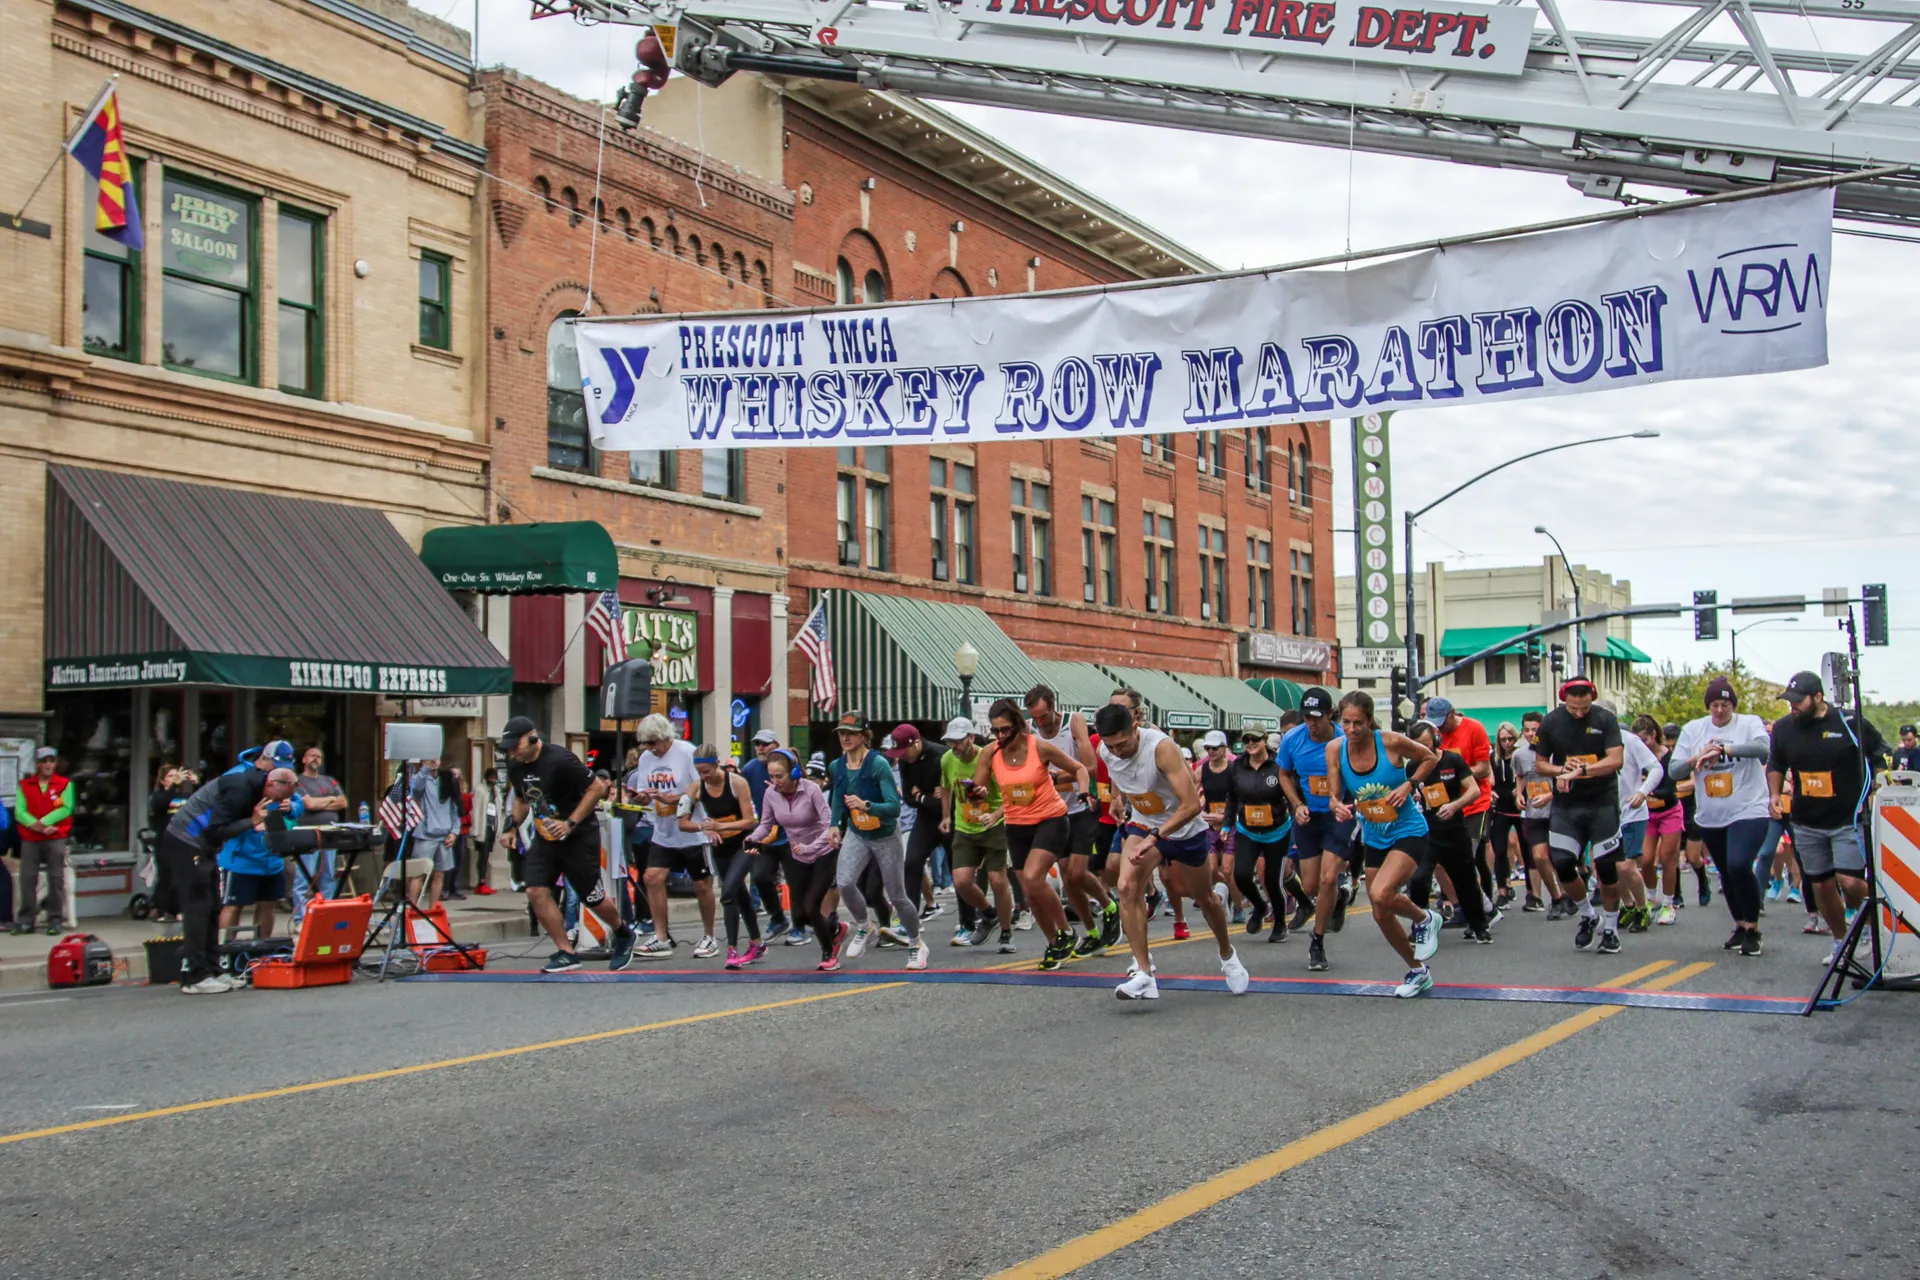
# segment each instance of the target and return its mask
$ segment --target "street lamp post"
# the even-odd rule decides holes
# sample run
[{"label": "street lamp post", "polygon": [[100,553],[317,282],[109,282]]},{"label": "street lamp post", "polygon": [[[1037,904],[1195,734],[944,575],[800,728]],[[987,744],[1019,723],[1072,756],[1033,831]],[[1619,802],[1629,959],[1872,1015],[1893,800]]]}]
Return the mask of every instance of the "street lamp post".
[{"label": "street lamp post", "polygon": [[971,686],[977,672],[979,653],[969,642],[963,640],[951,657],[962,687],[961,717],[971,718]]},{"label": "street lamp post", "polygon": [[1773,623],[1797,623],[1802,620],[1797,616],[1789,617],[1773,617],[1764,619],[1730,630],[1730,666],[1737,671],[1737,637],[1744,632]]},{"label": "street lamp post", "polygon": [[[1573,599],[1573,617],[1577,619],[1583,616],[1577,579],[1558,539],[1545,526],[1536,526],[1534,532],[1548,537],[1553,543],[1570,581]],[[1576,675],[1585,676],[1586,648],[1584,626],[1575,625]]]},{"label": "street lamp post", "polygon": [[1406,668],[1410,684],[1418,677],[1418,658],[1415,642],[1414,608],[1415,604],[1413,534],[1414,525],[1419,518],[1485,478],[1515,464],[1560,450],[1623,439],[1646,439],[1659,437],[1659,431],[1645,429],[1629,433],[1621,433],[1568,442],[1532,451],[1507,460],[1472,477],[1425,506],[1405,513],[1403,545],[1404,566],[1405,630]]}]

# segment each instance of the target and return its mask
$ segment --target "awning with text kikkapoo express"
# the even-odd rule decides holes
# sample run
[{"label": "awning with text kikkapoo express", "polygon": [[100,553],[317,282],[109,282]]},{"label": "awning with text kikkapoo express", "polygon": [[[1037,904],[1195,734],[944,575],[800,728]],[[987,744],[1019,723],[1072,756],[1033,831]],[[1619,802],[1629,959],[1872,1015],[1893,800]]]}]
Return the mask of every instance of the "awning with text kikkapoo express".
[{"label": "awning with text kikkapoo express", "polygon": [[430,531],[423,537],[420,558],[444,588],[491,594],[594,594],[618,588],[618,557],[609,532],[595,521],[444,527]]},{"label": "awning with text kikkapoo express", "polygon": [[507,693],[512,668],[435,579],[384,515],[374,510],[89,469],[49,466],[45,670],[48,690],[183,684],[381,694],[396,698]]}]

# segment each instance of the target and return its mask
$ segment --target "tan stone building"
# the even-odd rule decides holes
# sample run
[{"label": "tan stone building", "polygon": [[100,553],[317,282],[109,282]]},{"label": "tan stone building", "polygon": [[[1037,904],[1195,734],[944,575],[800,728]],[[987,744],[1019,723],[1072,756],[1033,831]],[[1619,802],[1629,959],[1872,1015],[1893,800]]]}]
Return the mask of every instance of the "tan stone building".
[{"label": "tan stone building", "polygon": [[[20,739],[45,737],[82,788],[78,848],[123,850],[142,825],[154,769],[171,760],[218,772],[244,744],[275,734],[326,747],[354,802],[370,797],[377,760],[375,725],[403,697],[449,699],[408,708],[465,716],[479,694],[505,691],[504,660],[412,554],[426,528],[489,518],[477,193],[485,156],[471,104],[467,34],[391,0],[141,0],[0,0],[0,76],[10,89],[0,154],[0,240],[0,515],[6,534],[0,640],[1,776]],[[146,248],[135,253],[93,232],[94,184],[60,147],[111,76],[134,172]],[[17,205],[51,164],[51,175],[23,210]]]}]

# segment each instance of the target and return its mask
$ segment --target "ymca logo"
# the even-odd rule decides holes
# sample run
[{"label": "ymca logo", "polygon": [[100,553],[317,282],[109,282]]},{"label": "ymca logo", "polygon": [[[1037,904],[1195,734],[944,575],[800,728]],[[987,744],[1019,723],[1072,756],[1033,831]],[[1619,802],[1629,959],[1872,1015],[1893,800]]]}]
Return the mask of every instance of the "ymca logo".
[{"label": "ymca logo", "polygon": [[1824,290],[1817,253],[1803,250],[1795,243],[1766,243],[1716,255],[1716,265],[1704,281],[1698,272],[1688,269],[1689,282],[1700,323],[1717,327],[1723,335],[1755,335],[1783,332],[1800,327],[1810,306],[1817,312],[1824,311]]},{"label": "ymca logo", "polygon": [[[601,424],[611,425],[620,423],[628,411],[636,390],[636,380],[643,374],[650,348],[642,347],[603,349],[600,353],[607,364],[612,384],[600,417]],[[589,383],[589,389],[594,399],[599,400],[602,396],[602,389]]]}]

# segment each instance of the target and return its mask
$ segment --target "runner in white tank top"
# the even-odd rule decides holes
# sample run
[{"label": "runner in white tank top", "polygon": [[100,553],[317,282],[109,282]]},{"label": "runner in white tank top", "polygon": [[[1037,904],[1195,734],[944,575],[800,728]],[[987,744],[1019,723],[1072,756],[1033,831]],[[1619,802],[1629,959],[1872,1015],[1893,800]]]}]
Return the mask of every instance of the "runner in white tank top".
[{"label": "runner in white tank top", "polygon": [[[1106,862],[1103,856],[1096,865],[1093,857],[1099,819],[1086,794],[1071,790],[1072,779],[1056,769],[1054,782],[1067,802],[1070,841],[1059,868],[1069,904],[1085,930],[1074,951],[1077,959],[1101,953],[1121,940],[1121,925],[1118,902],[1108,894],[1098,874]],[[1077,712],[1062,715],[1058,709],[1058,696],[1050,686],[1041,684],[1028,691],[1024,702],[1034,736],[1084,764],[1091,780],[1097,760],[1083,716]]]},{"label": "runner in white tank top", "polygon": [[1201,816],[1202,804],[1194,778],[1183,763],[1174,742],[1156,729],[1137,726],[1128,707],[1110,704],[1097,712],[1095,726],[1100,735],[1099,758],[1105,763],[1115,792],[1114,813],[1122,822],[1120,894],[1124,930],[1133,956],[1133,968],[1115,993],[1122,1000],[1154,1000],[1159,997],[1147,936],[1149,921],[1144,892],[1158,866],[1170,894],[1189,896],[1200,908],[1215,937],[1229,992],[1245,993],[1250,977],[1231,945],[1226,909],[1208,888],[1206,867],[1209,828]]}]

